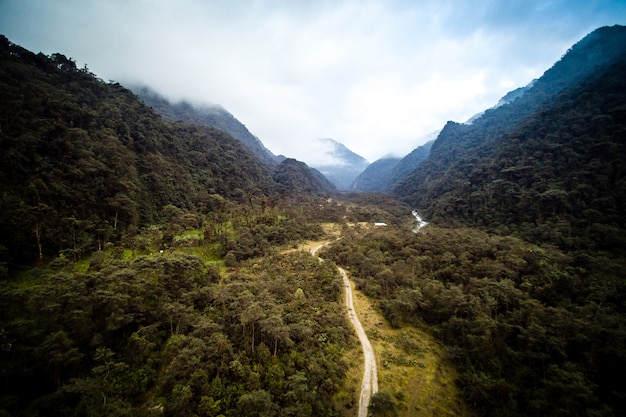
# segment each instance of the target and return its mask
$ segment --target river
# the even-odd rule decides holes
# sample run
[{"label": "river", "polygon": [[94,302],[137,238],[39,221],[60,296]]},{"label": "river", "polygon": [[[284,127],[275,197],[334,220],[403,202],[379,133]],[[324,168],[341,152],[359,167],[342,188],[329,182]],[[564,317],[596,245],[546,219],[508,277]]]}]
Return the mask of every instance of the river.
[{"label": "river", "polygon": [[416,226],[413,230],[414,233],[416,233],[421,229],[427,225],[428,225],[428,222],[425,222],[421,217],[416,210],[413,210],[412,213],[413,217],[414,216],[417,221],[417,225]]}]

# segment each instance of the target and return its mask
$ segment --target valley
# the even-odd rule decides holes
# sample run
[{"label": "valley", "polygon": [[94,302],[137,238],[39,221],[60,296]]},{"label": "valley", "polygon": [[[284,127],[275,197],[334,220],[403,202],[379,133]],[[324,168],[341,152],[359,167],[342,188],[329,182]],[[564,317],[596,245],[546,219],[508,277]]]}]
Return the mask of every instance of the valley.
[{"label": "valley", "polygon": [[187,416],[191,417],[384,416],[620,416],[626,409],[626,233],[626,27],[599,27],[575,45],[541,77],[466,123],[448,122],[432,141],[403,157],[370,164],[334,140],[326,140],[343,159],[332,183],[323,173],[294,158],[275,156],[229,112],[218,106],[200,109],[184,102],[173,104],[144,90],[145,101],[118,83],[104,82],[63,54],[36,54],[0,36],[0,385],[0,416]]}]

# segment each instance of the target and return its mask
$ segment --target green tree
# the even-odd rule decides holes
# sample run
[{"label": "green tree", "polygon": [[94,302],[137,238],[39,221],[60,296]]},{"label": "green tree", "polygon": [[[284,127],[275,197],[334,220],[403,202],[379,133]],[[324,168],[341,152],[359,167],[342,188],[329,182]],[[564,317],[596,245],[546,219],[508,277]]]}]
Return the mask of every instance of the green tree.
[{"label": "green tree", "polygon": [[372,395],[370,403],[368,407],[368,415],[374,417],[397,417],[399,414],[394,401],[392,397],[387,391],[382,391]]}]

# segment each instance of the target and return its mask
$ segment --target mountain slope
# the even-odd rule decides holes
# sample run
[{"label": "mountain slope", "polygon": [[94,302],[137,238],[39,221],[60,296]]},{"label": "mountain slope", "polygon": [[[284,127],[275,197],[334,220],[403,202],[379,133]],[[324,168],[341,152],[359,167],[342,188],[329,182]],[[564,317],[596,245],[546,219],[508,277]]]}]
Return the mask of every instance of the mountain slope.
[{"label": "mountain slope", "polygon": [[396,188],[395,193],[421,210],[431,220],[444,223],[465,222],[496,228],[503,226],[515,228],[529,238],[558,244],[562,246],[619,249],[625,226],[626,196],[624,160],[626,156],[623,140],[625,130],[626,86],[623,75],[626,70],[626,27],[614,27],[598,29],[577,44],[521,97],[511,103],[488,111],[471,126],[449,122],[433,145],[430,157]]},{"label": "mountain slope", "polygon": [[369,165],[355,180],[352,187],[355,191],[376,192],[391,193],[397,184],[401,181],[429,156],[431,147],[439,132],[434,132],[419,140],[427,142],[423,145],[419,146],[403,158],[383,158]]},{"label": "mountain slope", "polygon": [[410,195],[423,196],[426,191],[423,187],[432,188],[433,183],[443,180],[441,174],[468,149],[483,143],[488,143],[501,135],[510,131],[526,117],[538,110],[566,87],[573,85],[605,68],[618,57],[626,53],[626,29],[621,26],[601,28],[593,32],[575,45],[551,68],[520,97],[509,104],[488,110],[470,125],[461,125],[452,122],[446,125],[433,145],[429,159],[419,167],[420,172],[432,172],[427,185],[421,177],[418,182],[410,180],[397,193],[406,197]]},{"label": "mountain slope", "polygon": [[246,127],[230,113],[220,106],[204,106],[198,107],[184,101],[176,103],[171,103],[166,99],[147,87],[132,87],[131,90],[145,103],[165,118],[172,121],[183,121],[191,124],[219,129],[227,133],[244,144],[247,147],[262,161],[269,165],[276,165],[278,161],[276,157],[263,144],[256,136],[252,135]]},{"label": "mountain slope", "polygon": [[[521,97],[533,86],[536,80],[534,80],[526,86],[518,88],[509,92],[499,100],[497,104],[490,109],[493,109],[508,104]],[[477,114],[476,114],[469,119],[464,123],[468,124],[472,124],[475,120],[479,119],[483,114],[484,116],[485,111],[483,111]]]},{"label": "mountain slope", "polygon": [[[415,149],[401,160],[394,169],[388,179],[385,189],[386,192],[392,192],[396,185],[406,178],[407,176],[429,157],[432,146],[434,142],[434,139],[432,139]],[[437,131],[433,136],[437,137],[438,133]]]},{"label": "mountain slope", "polygon": [[399,158],[383,158],[377,160],[372,163],[362,172],[361,172],[353,182],[352,189],[356,191],[367,192],[386,192],[389,178],[398,164],[402,160]]},{"label": "mountain slope", "polygon": [[318,171],[309,167],[304,163],[291,158],[285,158],[276,168],[273,175],[274,181],[281,186],[280,191],[285,194],[296,194],[300,193],[318,195],[330,192],[335,191],[335,186],[322,174]]},{"label": "mountain slope", "polygon": [[332,160],[332,163],[318,164],[312,164],[313,167],[317,169],[327,178],[340,190],[349,190],[354,180],[369,164],[367,160],[349,149],[342,144],[330,138],[320,139],[327,151],[328,159]]},{"label": "mountain slope", "polygon": [[0,205],[0,246],[7,248],[13,261],[21,262],[61,253],[76,256],[133,233],[140,227],[158,222],[163,207],[173,204],[188,209],[203,205],[210,209],[212,193],[238,202],[250,196],[274,193],[275,187],[269,168],[263,164],[241,143],[222,131],[164,121],[130,92],[117,84],[105,84],[87,71],[77,69],[73,61],[60,54],[54,54],[49,58],[41,54],[36,55],[1,38],[0,43],[0,184],[3,196]]}]

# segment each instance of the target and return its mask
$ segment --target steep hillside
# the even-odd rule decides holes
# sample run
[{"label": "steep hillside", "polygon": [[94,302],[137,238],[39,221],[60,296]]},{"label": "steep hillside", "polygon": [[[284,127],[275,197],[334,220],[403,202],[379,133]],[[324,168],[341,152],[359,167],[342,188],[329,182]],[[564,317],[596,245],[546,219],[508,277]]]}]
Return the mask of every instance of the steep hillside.
[{"label": "steep hillside", "polygon": [[131,87],[132,91],[145,103],[165,118],[172,121],[181,121],[196,125],[215,128],[225,132],[241,142],[257,156],[257,158],[269,165],[276,165],[278,160],[263,144],[256,136],[252,135],[246,127],[230,113],[220,106],[195,106],[187,102],[183,101],[176,103],[171,103],[166,99],[147,87]]},{"label": "steep hillside", "polygon": [[360,173],[354,181],[352,186],[352,190],[366,192],[385,192],[387,188],[387,183],[389,178],[398,164],[402,160],[399,158],[382,158],[371,163],[364,171]]},{"label": "steep hillside", "polygon": [[[381,159],[369,165],[354,181],[353,188],[356,191],[391,193],[397,184],[405,178],[420,164],[428,158],[434,139],[433,139],[418,147],[402,159],[390,158]],[[431,134],[436,137],[438,132]]]},{"label": "steep hillside", "polygon": [[470,126],[449,122],[433,145],[430,157],[396,188],[394,193],[421,210],[431,220],[444,223],[460,221],[496,228],[505,225],[522,231],[525,235],[563,245],[600,245],[613,247],[624,226],[624,116],[626,86],[623,77],[626,54],[626,27],[612,27],[597,30],[577,44],[521,97],[509,104],[488,111]]},{"label": "steep hillside", "polygon": [[[536,80],[534,80],[526,86],[518,88],[509,92],[499,100],[497,104],[490,109],[494,109],[504,105],[509,104],[515,100],[523,96],[534,84]],[[485,110],[475,115],[465,122],[467,124],[472,124],[475,120],[479,119],[483,114],[484,116]]]},{"label": "steep hillside", "polygon": [[[422,163],[428,159],[434,140],[434,138],[424,144],[418,147],[402,159],[394,169],[388,179],[387,178],[386,192],[392,192],[396,185],[403,180]],[[437,131],[433,136],[437,137],[438,133]]]},{"label": "steep hillside", "polygon": [[349,149],[344,145],[330,138],[320,139],[327,151],[328,158],[334,162],[323,164],[312,164],[313,167],[317,169],[327,178],[340,190],[349,190],[354,180],[369,164],[367,160]]},{"label": "steep hillside", "polygon": [[106,84],[84,69],[77,69],[73,61],[60,54],[37,55],[11,43],[3,36],[0,40],[0,183],[3,195],[0,204],[0,246],[8,249],[11,260],[21,262],[61,253],[72,256],[101,247],[107,242],[131,235],[140,227],[158,222],[163,207],[171,204],[185,208],[200,207],[211,208],[212,195],[243,202],[249,197],[274,192],[270,169],[259,162],[246,147],[222,131],[164,121],[130,92],[117,84]]},{"label": "steep hillside", "polygon": [[280,163],[276,168],[273,176],[274,180],[280,187],[280,192],[284,194],[289,194],[300,193],[317,195],[329,193],[336,190],[335,186],[318,171],[309,167],[304,163],[291,158],[287,158]]}]

